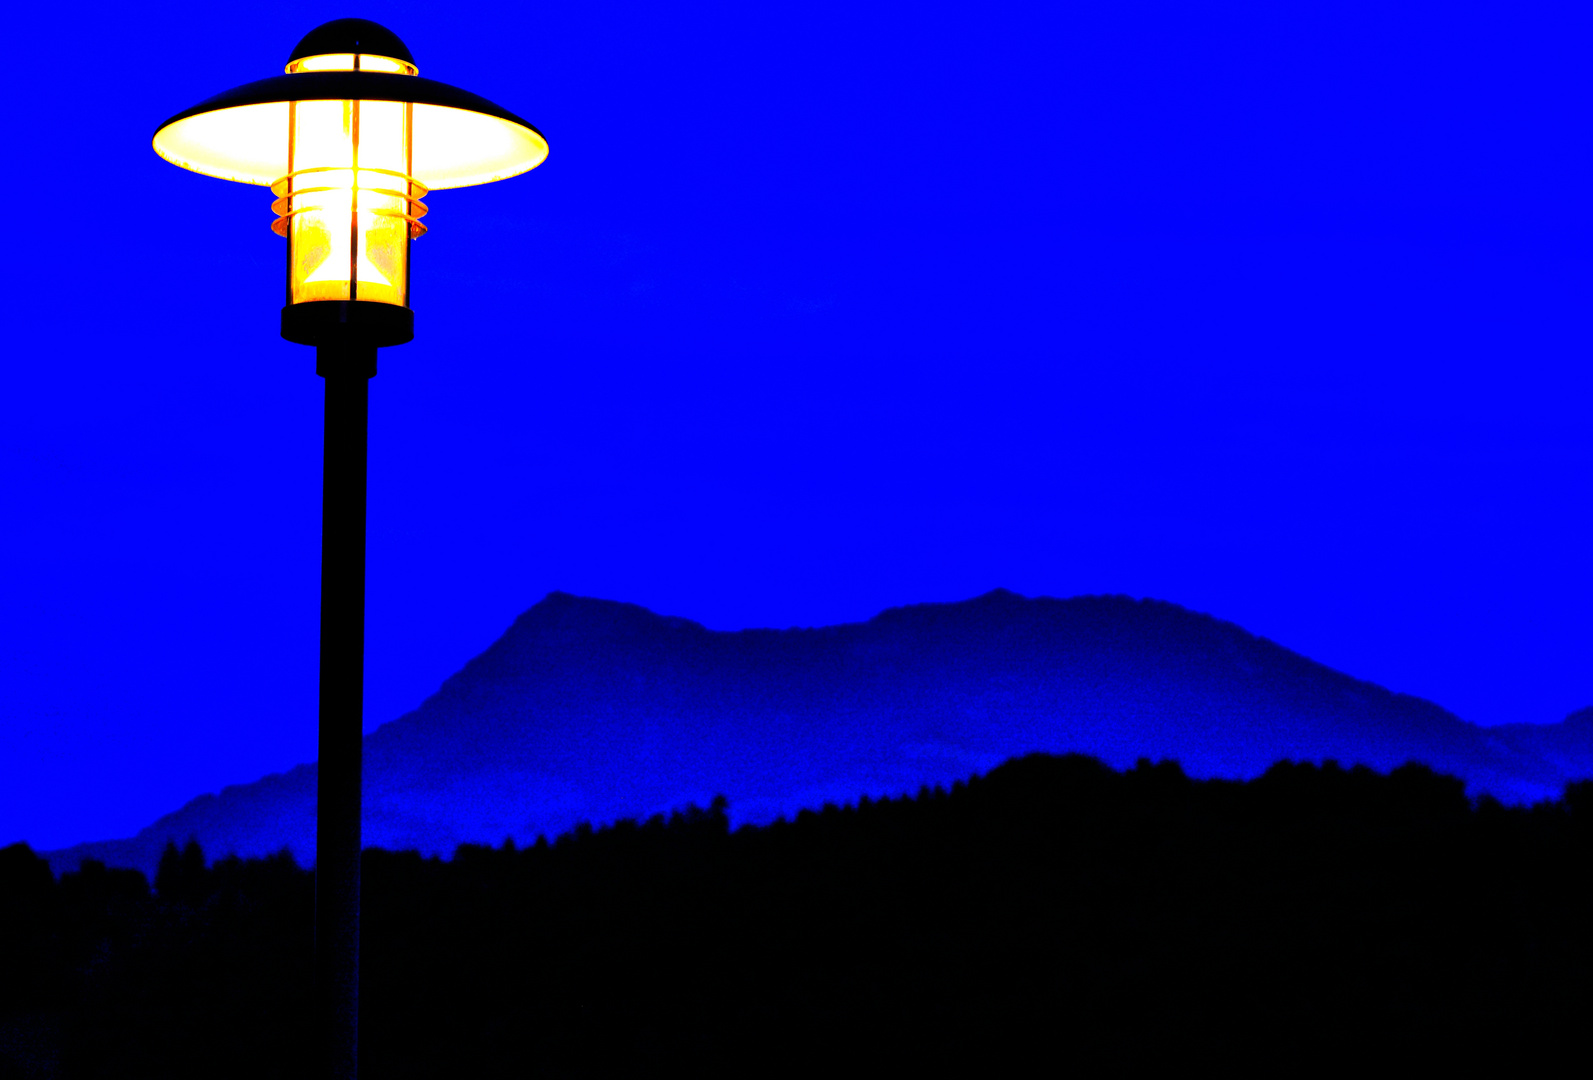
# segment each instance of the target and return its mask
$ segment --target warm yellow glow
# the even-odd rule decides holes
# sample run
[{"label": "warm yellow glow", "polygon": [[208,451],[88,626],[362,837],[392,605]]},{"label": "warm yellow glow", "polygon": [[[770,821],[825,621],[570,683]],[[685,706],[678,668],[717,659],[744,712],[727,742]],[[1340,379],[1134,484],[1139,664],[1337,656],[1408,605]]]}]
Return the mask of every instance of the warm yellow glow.
[{"label": "warm yellow glow", "polygon": [[371,54],[325,54],[301,58],[290,62],[285,68],[285,72],[290,74],[304,72],[358,70],[414,75],[418,74],[418,69],[415,65],[393,58]]},{"label": "warm yellow glow", "polygon": [[540,165],[548,154],[548,145],[536,131],[491,115],[443,106],[416,104],[414,108],[415,176],[431,190],[463,187],[505,179],[522,174]]},{"label": "warm yellow glow", "polygon": [[409,240],[423,230],[415,219],[425,212],[417,200],[425,191],[409,181],[410,105],[378,101],[303,101],[290,107],[290,170],[273,184],[279,218],[275,229],[289,238],[288,304],[322,300],[364,300],[407,306]]},{"label": "warm yellow glow", "polygon": [[160,128],[153,141],[155,151],[173,164],[206,175],[242,183],[268,185],[287,172],[289,108],[288,102],[272,102],[200,113]]},{"label": "warm yellow glow", "polygon": [[[430,190],[456,188],[510,178],[535,168],[548,156],[547,144],[536,132],[490,115],[441,106],[416,104],[413,108],[414,176]],[[198,114],[163,127],[154,138],[155,151],[176,165],[213,177],[266,186],[287,173],[288,102],[242,106]]]}]

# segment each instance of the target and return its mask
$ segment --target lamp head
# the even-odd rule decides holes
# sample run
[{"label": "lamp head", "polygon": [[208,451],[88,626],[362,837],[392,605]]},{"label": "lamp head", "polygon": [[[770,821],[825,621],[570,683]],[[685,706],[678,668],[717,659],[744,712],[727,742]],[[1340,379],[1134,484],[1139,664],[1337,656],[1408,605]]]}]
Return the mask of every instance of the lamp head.
[{"label": "lamp head", "polygon": [[238,86],[173,116],[158,128],[152,142],[157,153],[183,168],[224,179],[272,187],[275,232],[288,239],[287,305],[283,310],[283,336],[311,345],[327,336],[366,335],[394,345],[409,338],[409,243],[427,230],[419,219],[428,212],[421,200],[429,191],[508,179],[536,167],[547,157],[547,141],[532,124],[475,94],[419,76],[412,54],[396,34],[375,22],[349,18],[328,22],[307,33],[290,54],[285,74]]}]

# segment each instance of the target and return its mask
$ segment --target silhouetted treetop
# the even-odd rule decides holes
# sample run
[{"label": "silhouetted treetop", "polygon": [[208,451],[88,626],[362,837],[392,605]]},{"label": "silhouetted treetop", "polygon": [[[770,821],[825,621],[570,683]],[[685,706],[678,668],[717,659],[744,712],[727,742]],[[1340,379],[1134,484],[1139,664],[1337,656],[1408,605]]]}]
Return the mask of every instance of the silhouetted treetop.
[{"label": "silhouetted treetop", "polygon": [[[1429,1056],[1445,1047],[1508,1048],[1520,1065],[1534,1052],[1573,1047],[1593,999],[1593,928],[1585,913],[1593,877],[1593,782],[1569,785],[1563,799],[1526,808],[1466,799],[1459,782],[1416,764],[1389,771],[1282,761],[1251,782],[1192,780],[1175,761],[1143,759],[1121,772],[1085,755],[1033,755],[917,795],[827,803],[767,826],[728,827],[729,801],[569,832],[528,846],[461,844],[450,859],[371,848],[363,853],[361,1055],[373,1076],[600,1075],[679,1068],[730,1073],[775,1054],[805,1072],[868,1059],[892,1069],[1011,1071],[989,1057],[1005,1051],[1097,1072],[1128,1059],[1169,1069],[1199,1058],[1318,1054],[1326,1031],[1336,1052],[1368,1059],[1394,1046]],[[141,876],[89,861],[54,883],[24,847],[0,850],[0,881],[13,911],[28,910],[26,938],[9,931],[20,980],[0,994],[0,1007],[31,1016],[55,1008],[71,1018],[62,1043],[66,1075],[277,1076],[302,1074],[307,1045],[313,875],[286,855],[207,862],[197,844],[170,844],[162,856],[153,898]]]}]

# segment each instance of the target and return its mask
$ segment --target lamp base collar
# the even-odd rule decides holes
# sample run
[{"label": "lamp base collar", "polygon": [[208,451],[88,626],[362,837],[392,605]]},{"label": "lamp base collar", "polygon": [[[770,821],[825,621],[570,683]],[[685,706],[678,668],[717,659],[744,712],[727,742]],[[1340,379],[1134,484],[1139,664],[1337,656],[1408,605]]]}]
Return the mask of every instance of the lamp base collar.
[{"label": "lamp base collar", "polygon": [[356,300],[352,301],[312,301],[284,306],[281,312],[281,336],[289,341],[305,345],[342,345],[374,348],[400,345],[412,341],[414,316],[410,308],[377,302]]}]

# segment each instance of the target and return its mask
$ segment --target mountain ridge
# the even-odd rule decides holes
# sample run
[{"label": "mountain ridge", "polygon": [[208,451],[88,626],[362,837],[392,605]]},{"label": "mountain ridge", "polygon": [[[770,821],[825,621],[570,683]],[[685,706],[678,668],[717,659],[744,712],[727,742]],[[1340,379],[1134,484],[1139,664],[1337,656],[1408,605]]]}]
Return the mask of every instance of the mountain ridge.
[{"label": "mountain ridge", "polygon": [[[551,591],[411,711],[366,736],[365,843],[448,854],[458,842],[529,841],[589,821],[641,816],[725,793],[738,820],[768,820],[823,801],[846,801],[962,779],[1030,750],[1085,751],[1121,768],[1142,756],[1178,759],[1191,776],[1254,776],[1280,758],[1362,763],[1384,770],[1414,759],[1464,779],[1470,788],[1514,803],[1557,796],[1565,781],[1593,774],[1593,708],[1555,724],[1479,729],[1430,702],[1337,672],[1231,623],[1164,601],[1112,596],[1028,598],[999,588],[965,601],[889,607],[866,621],[820,627],[718,631],[632,604]],[[311,763],[197,798],[126,840],[98,841],[46,854],[59,871],[89,856],[113,865],[152,866],[166,840],[197,837],[210,853],[266,854],[287,845],[304,862],[313,857],[315,768]]]}]

